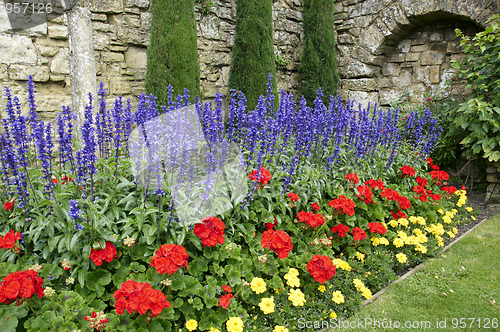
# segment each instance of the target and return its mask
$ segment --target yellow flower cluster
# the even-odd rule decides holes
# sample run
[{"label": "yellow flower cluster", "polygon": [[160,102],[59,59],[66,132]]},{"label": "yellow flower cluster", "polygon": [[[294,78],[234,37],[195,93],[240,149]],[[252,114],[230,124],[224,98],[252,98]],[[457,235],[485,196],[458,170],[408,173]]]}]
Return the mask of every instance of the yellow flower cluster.
[{"label": "yellow flower cluster", "polygon": [[273,330],[273,332],[289,332],[288,328],[283,327],[285,326],[278,326],[280,325],[276,326],[275,327]]},{"label": "yellow flower cluster", "polygon": [[243,332],[244,323],[243,322],[240,317],[231,317],[226,323],[226,327],[228,332]]},{"label": "yellow flower cluster", "polygon": [[300,287],[300,280],[298,277],[299,273],[297,269],[293,268],[290,268],[287,274],[284,275],[284,277],[287,281],[287,285],[291,287]]},{"label": "yellow flower cluster", "polygon": [[266,285],[265,281],[261,278],[257,277],[254,277],[251,282],[250,284],[251,288],[256,294],[260,294],[265,292],[266,290]]},{"label": "yellow flower cluster", "polygon": [[468,207],[465,209],[469,212],[472,212],[473,210],[473,208],[472,207]]},{"label": "yellow flower cluster", "polygon": [[406,227],[410,224],[409,223],[408,219],[404,218],[400,218],[399,220],[398,218],[398,224],[402,226]]},{"label": "yellow flower cluster", "polygon": [[450,237],[451,238],[455,238],[455,234],[451,231],[448,231],[447,233]]},{"label": "yellow flower cluster", "polygon": [[336,266],[336,268],[339,268],[345,271],[351,271],[351,267],[348,263],[341,259],[335,258],[336,259],[332,259],[332,264]]},{"label": "yellow flower cluster", "polygon": [[198,322],[196,320],[192,319],[191,319],[187,321],[185,325],[187,330],[192,331],[196,330],[198,326]]},{"label": "yellow flower cluster", "polygon": [[345,299],[341,291],[333,291],[332,293],[333,297],[334,298],[332,298],[335,303],[340,304],[345,302]]},{"label": "yellow flower cluster", "polygon": [[332,311],[330,314],[330,318],[334,319],[337,318],[337,314],[336,313]]},{"label": "yellow flower cluster", "polygon": [[466,192],[465,190],[457,190],[456,192],[455,190],[455,195],[460,196],[458,201],[456,205],[459,207],[461,207],[466,204],[467,199]]},{"label": "yellow flower cluster", "polygon": [[412,224],[418,224],[424,226],[426,225],[426,219],[420,216],[411,216],[410,215],[409,220]]},{"label": "yellow flower cluster", "polygon": [[274,298],[272,297],[268,298],[262,298],[261,302],[259,304],[260,309],[262,310],[265,315],[266,313],[266,315],[274,312],[275,305],[274,302]]},{"label": "yellow flower cluster", "polygon": [[360,291],[365,298],[368,299],[372,297],[372,293],[371,292],[364,284],[360,279],[356,278],[352,280],[357,290]]},{"label": "yellow flower cluster", "polygon": [[327,290],[326,289],[325,285],[320,285],[319,287],[318,285],[318,290],[323,293]]},{"label": "yellow flower cluster", "polygon": [[407,261],[407,256],[403,253],[399,253],[395,255],[397,256],[396,257],[398,261],[398,262],[402,263],[406,263]]},{"label": "yellow flower cluster", "polygon": [[357,252],[356,255],[356,257],[359,261],[364,262],[364,259],[366,255],[360,252]]},{"label": "yellow flower cluster", "polygon": [[386,245],[386,246],[390,244],[387,238],[383,237],[380,238],[374,237],[371,238],[372,244],[374,246],[382,245]]},{"label": "yellow flower cluster", "polygon": [[445,223],[450,224],[452,220],[455,216],[458,211],[456,209],[452,209],[452,211],[447,211],[443,217],[442,218],[444,222]]},{"label": "yellow flower cluster", "polygon": [[393,243],[396,248],[399,248],[403,246],[404,244],[404,240],[400,238],[395,238],[397,239],[394,239]]},{"label": "yellow flower cluster", "polygon": [[417,244],[415,248],[415,250],[420,252],[424,254],[427,253],[427,247],[421,244]]},{"label": "yellow flower cluster", "polygon": [[207,332],[222,332],[220,330],[214,327],[211,327],[209,331]]},{"label": "yellow flower cluster", "polygon": [[289,293],[288,292],[289,297],[288,298],[292,303],[295,306],[303,306],[306,302],[305,297],[301,290],[299,289],[291,289]]},{"label": "yellow flower cluster", "polygon": [[432,224],[424,229],[426,230],[426,231],[435,235],[436,236],[440,236],[444,234],[445,232],[445,231],[442,224],[440,223],[436,224]]}]

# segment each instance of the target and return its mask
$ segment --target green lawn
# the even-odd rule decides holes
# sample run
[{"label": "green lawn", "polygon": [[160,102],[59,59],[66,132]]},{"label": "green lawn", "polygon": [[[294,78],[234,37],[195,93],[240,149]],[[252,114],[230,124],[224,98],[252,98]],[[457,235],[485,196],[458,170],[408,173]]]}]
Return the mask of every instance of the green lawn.
[{"label": "green lawn", "polygon": [[[353,327],[360,322],[379,321],[380,325],[367,325],[343,330],[352,331],[477,331],[500,331],[500,214],[485,222],[439,257],[426,262],[424,268],[400,283],[391,286],[387,292],[370,304],[364,307],[354,316],[345,320]],[[389,321],[395,327],[395,321],[402,323],[399,328],[390,328]],[[406,321],[414,327],[405,327]]]}]

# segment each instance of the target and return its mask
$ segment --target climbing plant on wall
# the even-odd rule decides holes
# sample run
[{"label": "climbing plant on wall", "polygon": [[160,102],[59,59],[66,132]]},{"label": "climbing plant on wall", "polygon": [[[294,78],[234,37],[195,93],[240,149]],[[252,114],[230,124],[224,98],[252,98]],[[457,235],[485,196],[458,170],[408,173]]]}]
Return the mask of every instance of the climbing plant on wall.
[{"label": "climbing plant on wall", "polygon": [[328,96],[336,93],[339,79],[336,67],[335,52],[334,8],[334,2],[331,0],[304,0],[303,15],[303,25],[305,38],[304,47],[301,60],[301,65],[299,69],[301,92],[309,103],[313,102],[316,97],[316,92],[320,86],[324,95]]},{"label": "climbing plant on wall", "polygon": [[269,73],[273,76],[273,86],[275,86],[275,74],[276,70],[275,65],[273,43],[272,0],[236,0],[236,28],[235,39],[232,52],[232,63],[230,72],[229,87],[243,92],[249,102],[248,107],[252,108],[255,106],[260,95],[265,95],[266,91],[266,86],[262,83],[266,81]]},{"label": "climbing plant on wall", "polygon": [[150,41],[147,51],[147,69],[145,85],[147,93],[152,93],[158,97],[157,103],[165,106],[167,99],[167,88],[169,84],[173,86],[173,95],[184,94],[184,88],[190,90],[190,96],[200,95],[200,73],[197,49],[197,32],[194,8],[194,0],[151,0],[151,6],[152,20],[151,24]]}]

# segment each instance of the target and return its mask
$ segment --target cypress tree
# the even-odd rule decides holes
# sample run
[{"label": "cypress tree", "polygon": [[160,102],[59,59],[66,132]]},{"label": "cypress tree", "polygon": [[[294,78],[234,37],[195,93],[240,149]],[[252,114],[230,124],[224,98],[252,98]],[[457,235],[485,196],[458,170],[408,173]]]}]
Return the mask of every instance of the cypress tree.
[{"label": "cypress tree", "polygon": [[190,90],[191,102],[195,101],[194,96],[200,94],[200,73],[197,48],[197,31],[194,7],[194,0],[151,0],[151,7],[152,18],[150,36],[150,44],[147,49],[147,70],[145,84],[147,94],[151,93],[158,97],[157,101],[158,105],[167,105],[167,88],[169,84],[173,86],[173,95],[184,94],[184,88]]},{"label": "cypress tree", "polygon": [[329,97],[336,94],[339,79],[336,66],[335,51],[334,8],[334,0],[304,0],[303,15],[303,26],[305,38],[305,42],[299,70],[301,89],[301,93],[306,99],[310,103],[314,101],[316,97],[316,92],[320,86],[324,95]]},{"label": "cypress tree", "polygon": [[272,81],[274,89],[276,88],[275,77],[276,70],[275,66],[273,42],[272,7],[272,0],[236,0],[236,26],[235,39],[232,51],[232,63],[230,71],[229,84],[230,89],[240,90],[244,93],[248,102],[248,109],[254,108],[260,95],[266,95],[266,85],[269,73],[273,76]]}]

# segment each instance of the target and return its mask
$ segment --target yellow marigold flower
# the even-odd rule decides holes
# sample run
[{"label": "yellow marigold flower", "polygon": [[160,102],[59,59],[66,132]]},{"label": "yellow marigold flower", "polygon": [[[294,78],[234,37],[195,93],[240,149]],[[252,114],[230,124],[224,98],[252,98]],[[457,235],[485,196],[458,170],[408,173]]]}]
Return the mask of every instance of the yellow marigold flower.
[{"label": "yellow marigold flower", "polygon": [[362,294],[366,299],[370,299],[372,296],[372,292],[366,287],[362,287],[360,290]]},{"label": "yellow marigold flower", "polygon": [[326,287],[324,285],[320,285],[318,288],[319,291],[323,293],[326,291]]},{"label": "yellow marigold flower", "polygon": [[406,239],[407,235],[406,233],[402,231],[398,231],[397,233],[399,237],[404,239],[405,237]]},{"label": "yellow marigold flower", "polygon": [[451,238],[455,238],[455,234],[453,232],[449,231],[447,233],[450,237]]},{"label": "yellow marigold flower", "polygon": [[289,297],[288,298],[292,303],[295,306],[303,306],[306,302],[305,297],[301,290],[299,289],[291,289],[289,293],[288,292]]},{"label": "yellow marigold flower", "polygon": [[338,304],[344,303],[345,301],[344,295],[340,292],[342,291],[334,291],[332,292],[333,298],[332,297],[333,301],[334,302]]},{"label": "yellow marigold flower", "polygon": [[332,260],[332,264],[336,266],[336,268],[340,268],[345,271],[351,271],[352,268],[351,267],[347,262],[341,259],[340,259],[337,258]]},{"label": "yellow marigold flower", "polygon": [[211,327],[209,331],[207,332],[222,332],[220,330],[214,327]]},{"label": "yellow marigold flower", "polygon": [[287,274],[288,275],[298,277],[299,275],[299,271],[295,268],[289,268],[289,270]]},{"label": "yellow marigold flower", "polygon": [[266,314],[266,315],[274,312],[275,305],[274,302],[274,298],[272,297],[268,298],[262,298],[261,303],[260,301],[259,306],[263,313]]},{"label": "yellow marigold flower", "polygon": [[261,278],[258,277],[254,277],[251,282],[250,284],[252,291],[253,291],[257,294],[260,294],[266,291],[266,285],[265,281]]},{"label": "yellow marigold flower", "polygon": [[362,252],[357,252],[356,254],[356,258],[362,262],[364,262],[365,254],[361,253]]},{"label": "yellow marigold flower", "polygon": [[443,214],[444,214],[444,211],[441,207],[438,211],[438,213]]},{"label": "yellow marigold flower", "polygon": [[381,245],[385,245],[386,246],[390,244],[387,238],[383,237],[379,239],[379,241]]},{"label": "yellow marigold flower", "polygon": [[426,225],[426,221],[425,218],[424,218],[420,216],[418,217],[417,218],[417,223],[421,225]]},{"label": "yellow marigold flower", "polygon": [[334,319],[337,318],[337,314],[336,313],[332,311],[330,314],[330,318]]},{"label": "yellow marigold flower", "polygon": [[450,224],[451,223],[451,219],[448,215],[444,215],[442,219],[443,219],[444,223]]},{"label": "yellow marigold flower", "polygon": [[396,220],[391,220],[389,223],[390,226],[393,227],[397,227],[398,225],[398,221]]},{"label": "yellow marigold flower", "polygon": [[418,241],[418,243],[426,243],[428,239],[427,238],[426,236],[422,234],[423,235],[420,235],[417,237]]},{"label": "yellow marigold flower", "polygon": [[277,325],[273,330],[273,332],[289,332],[288,328],[285,328],[287,327]]},{"label": "yellow marigold flower", "polygon": [[400,218],[399,220],[398,218],[398,224],[406,227],[407,225],[408,227],[409,223],[408,219],[404,218]]},{"label": "yellow marigold flower", "polygon": [[53,297],[51,296],[55,295],[55,291],[54,289],[50,287],[46,287],[44,292],[44,296],[49,297]]},{"label": "yellow marigold flower", "polygon": [[363,287],[364,287],[364,283],[358,278],[354,278],[356,279],[353,279],[353,283],[358,291]]},{"label": "yellow marigold flower", "polygon": [[372,237],[371,239],[373,247],[374,246],[378,246],[380,243],[379,238],[375,237]]},{"label": "yellow marigold flower", "polygon": [[404,244],[404,243],[403,239],[399,238],[395,238],[397,239],[394,239],[393,243],[395,247],[396,246],[398,248],[402,247]]},{"label": "yellow marigold flower", "polygon": [[278,287],[276,290],[275,288],[275,293],[278,294],[280,290]]},{"label": "yellow marigold flower", "polygon": [[228,331],[229,332],[243,332],[244,323],[243,322],[240,317],[231,317],[226,323],[226,327]]},{"label": "yellow marigold flower", "polygon": [[468,207],[465,209],[469,212],[472,212],[473,210],[473,208],[472,207]]},{"label": "yellow marigold flower", "polygon": [[418,244],[415,248],[415,250],[420,252],[424,254],[427,253],[427,248],[421,244]]},{"label": "yellow marigold flower", "polygon": [[197,329],[198,325],[198,322],[196,320],[192,319],[191,319],[187,321],[185,325],[186,329],[190,330],[188,331],[193,331]]},{"label": "yellow marigold flower", "polygon": [[452,230],[454,234],[457,234],[458,232],[457,228],[455,227],[454,226]]},{"label": "yellow marigold flower", "polygon": [[398,262],[402,263],[406,263],[407,261],[407,256],[403,253],[399,253],[395,255],[397,256],[396,257],[398,261]]}]

